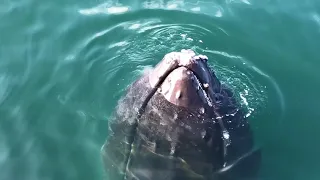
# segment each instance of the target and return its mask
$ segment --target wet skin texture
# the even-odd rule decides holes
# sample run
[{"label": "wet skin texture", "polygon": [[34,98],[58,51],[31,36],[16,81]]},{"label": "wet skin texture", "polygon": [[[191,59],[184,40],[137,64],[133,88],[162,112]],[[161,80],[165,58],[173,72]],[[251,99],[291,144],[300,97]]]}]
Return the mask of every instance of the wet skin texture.
[{"label": "wet skin texture", "polygon": [[255,178],[258,171],[262,152],[254,150],[253,135],[245,115],[236,101],[232,93],[226,86],[222,85],[207,64],[208,58],[202,55],[197,55],[191,50],[181,50],[181,52],[173,52],[166,55],[156,66],[153,70],[144,74],[128,88],[127,93],[120,99],[113,118],[109,122],[109,136],[102,149],[102,154],[106,171],[111,180],[125,179],[148,180],[222,180]]}]

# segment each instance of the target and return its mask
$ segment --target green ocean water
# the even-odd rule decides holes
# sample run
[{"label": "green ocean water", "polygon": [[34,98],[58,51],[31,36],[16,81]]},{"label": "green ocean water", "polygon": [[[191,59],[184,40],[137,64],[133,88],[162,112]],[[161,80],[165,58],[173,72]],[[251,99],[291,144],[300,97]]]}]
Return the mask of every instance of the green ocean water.
[{"label": "green ocean water", "polygon": [[184,48],[190,48],[209,57],[209,62],[223,83],[229,84],[237,93],[242,106],[246,107],[256,136],[256,141],[263,149],[263,158],[259,180],[316,180],[320,179],[320,60],[320,4],[318,0],[294,1],[281,1],[273,0],[263,1],[245,0],[205,1],[182,0],[168,1],[164,0],[144,1],[131,0],[123,1],[94,0],[90,1],[8,0],[0,0],[0,180],[103,180],[105,176],[100,154],[100,149],[108,134],[107,121],[126,87],[133,81],[147,68],[154,66],[166,53]]}]

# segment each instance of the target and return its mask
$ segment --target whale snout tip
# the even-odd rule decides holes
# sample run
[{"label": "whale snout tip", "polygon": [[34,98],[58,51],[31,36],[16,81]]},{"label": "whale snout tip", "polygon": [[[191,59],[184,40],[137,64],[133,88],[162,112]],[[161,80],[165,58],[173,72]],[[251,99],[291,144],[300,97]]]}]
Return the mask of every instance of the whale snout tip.
[{"label": "whale snout tip", "polygon": [[183,106],[189,108],[193,106],[197,106],[202,107],[206,104],[210,103],[211,96],[213,95],[213,91],[220,83],[214,83],[216,78],[207,64],[208,58],[207,56],[201,54],[197,55],[193,50],[189,49],[183,49],[179,52],[172,52],[165,55],[162,61],[159,62],[152,73],[149,76],[149,81],[152,87],[159,89],[159,93],[163,95],[168,101],[174,104],[179,106]]}]

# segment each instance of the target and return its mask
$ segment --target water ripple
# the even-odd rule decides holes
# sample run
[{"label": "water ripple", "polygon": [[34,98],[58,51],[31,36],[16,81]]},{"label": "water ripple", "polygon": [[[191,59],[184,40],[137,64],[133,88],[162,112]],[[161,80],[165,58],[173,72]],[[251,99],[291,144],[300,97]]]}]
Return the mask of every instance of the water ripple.
[{"label": "water ripple", "polygon": [[[188,12],[198,13],[211,15],[219,18],[223,16],[224,11],[224,7],[217,3],[210,1],[193,1],[195,2],[190,1],[178,0],[164,1],[160,0],[156,0],[137,2],[133,4],[130,2],[121,2],[121,3],[110,0],[106,2],[98,5],[94,7],[90,8],[79,9],[78,11],[81,15],[90,16],[100,14],[106,14],[111,15],[116,14],[120,14],[137,11],[143,9],[155,9],[172,10],[176,10]],[[246,0],[242,0],[240,1],[246,4],[251,4]],[[225,6],[231,2],[226,1]]]},{"label": "water ripple", "polygon": [[[272,102],[281,104],[280,109],[280,117],[284,110],[284,99],[281,91],[274,80],[269,76],[264,73],[257,67],[240,55],[233,54],[227,50],[220,49],[232,45],[232,31],[225,29],[225,27],[210,23],[210,18],[196,18],[188,20],[183,23],[173,23],[170,16],[159,19],[150,14],[148,19],[141,20],[134,18],[128,18],[121,23],[109,25],[108,27],[90,35],[86,38],[76,52],[77,56],[84,57],[87,68],[86,72],[97,72],[101,68],[105,70],[101,75],[104,79],[103,84],[114,84],[113,89],[118,89],[112,97],[115,100],[121,96],[126,87],[147,69],[149,69],[159,61],[167,53],[173,51],[190,48],[205,54],[211,59],[210,61],[222,82],[230,86],[236,92],[240,102],[247,110],[247,116],[254,116],[261,113],[268,103],[268,91],[274,91],[279,97],[279,102]],[[122,35],[115,39],[118,41],[107,41],[107,37],[114,36],[121,30]],[[109,42],[103,47],[90,48],[99,43],[97,42]],[[139,12],[131,13],[130,17],[139,17]],[[260,78],[265,78],[267,82],[255,81]],[[197,23],[193,20],[198,19]]]},{"label": "water ripple", "polygon": [[[285,108],[285,101],[284,96],[278,85],[274,79],[255,66],[248,60],[238,55],[233,55],[226,52],[207,50],[202,50],[210,55],[207,55],[213,59],[211,63],[217,74],[221,78],[222,82],[230,86],[238,93],[238,97],[241,103],[247,110],[247,116],[258,114],[266,108],[267,104],[280,104],[279,108],[278,117],[274,122],[268,122],[271,124],[273,123],[280,124],[284,114]],[[269,94],[277,94],[279,98],[278,97],[278,102],[270,102]],[[265,82],[261,80],[264,77]],[[258,82],[256,79],[260,79]],[[230,63],[232,64],[230,67]]]},{"label": "water ripple", "polygon": [[[221,26],[208,23],[209,19],[200,21],[196,23],[192,20],[182,23],[171,23],[170,17],[161,19],[151,17],[142,21],[133,18],[121,23],[112,25],[88,37],[82,44],[80,51],[96,44],[113,35],[118,31],[122,31],[124,36],[118,38],[116,42],[109,42],[104,50],[106,55],[97,55],[103,51],[97,51],[94,49],[87,51],[84,56],[88,63],[88,71],[91,72],[95,64],[99,64],[105,67],[106,71],[102,74],[105,79],[104,83],[115,84],[119,90],[117,94],[114,98],[119,97],[129,83],[136,79],[144,70],[149,68],[156,64],[165,54],[171,51],[177,51],[181,49],[191,48],[206,54],[212,60],[210,61],[221,78],[223,83],[230,85],[238,94],[238,97],[241,103],[248,111],[247,117],[253,115],[264,108],[268,100],[267,89],[268,84],[259,84],[253,80],[258,76],[266,78],[268,81],[273,83],[273,87],[277,92],[280,98],[280,102],[282,111],[284,107],[284,101],[280,90],[273,80],[256,67],[239,55],[234,55],[226,51],[208,49],[207,44],[213,44],[209,40],[219,43],[225,41],[226,38],[231,38],[230,33]],[[128,72],[123,76],[124,70]],[[81,56],[82,53],[77,53]]]},{"label": "water ripple", "polygon": [[[99,127],[105,135],[106,124],[100,123],[105,121],[113,109],[115,104],[127,86],[140,75],[149,70],[169,52],[190,48],[209,57],[209,62],[223,83],[229,85],[235,92],[242,106],[246,108],[248,117],[253,118],[262,112],[270,102],[282,115],[286,107],[284,94],[274,78],[253,63],[254,59],[247,59],[243,51],[235,52],[235,49],[241,49],[242,45],[237,44],[242,34],[238,32],[239,28],[233,29],[229,22],[221,19],[233,13],[231,6],[238,5],[248,7],[257,2],[249,0],[238,0],[218,2],[207,1],[168,1],[156,0],[131,3],[122,3],[109,0],[104,3],[79,9],[63,8],[50,2],[40,6],[31,5],[40,9],[33,11],[27,5],[5,1],[5,6],[0,6],[0,12],[5,14],[1,20],[11,15],[26,28],[9,29],[16,26],[10,23],[0,25],[7,28],[2,40],[6,46],[1,45],[1,59],[4,52],[10,61],[0,62],[0,112],[1,116],[0,147],[0,166],[5,168],[6,173],[0,175],[1,178],[8,179],[6,175],[13,174],[16,165],[25,169],[20,177],[28,179],[43,179],[61,173],[63,177],[78,179],[89,179],[100,167],[99,147],[101,142],[96,138]],[[315,12],[311,18],[319,26],[319,15]],[[87,170],[87,177],[81,176],[81,169]],[[276,120],[271,120],[265,123],[273,124]],[[60,167],[43,166],[46,164],[50,164]],[[270,100],[270,94],[277,97]],[[17,12],[23,9],[23,14]],[[13,156],[16,152],[20,156]],[[64,166],[69,168],[63,171]]]},{"label": "water ripple", "polygon": [[90,8],[86,9],[80,9],[78,12],[83,15],[87,15],[104,14],[119,14],[127,12],[129,9],[129,7],[128,6],[124,6],[118,5],[114,6],[112,1],[108,1],[108,2],[98,5],[95,7]]},{"label": "water ripple", "polygon": [[9,91],[8,89],[9,83],[8,79],[5,75],[1,75],[0,73],[0,107],[2,103],[5,100],[8,95]]}]

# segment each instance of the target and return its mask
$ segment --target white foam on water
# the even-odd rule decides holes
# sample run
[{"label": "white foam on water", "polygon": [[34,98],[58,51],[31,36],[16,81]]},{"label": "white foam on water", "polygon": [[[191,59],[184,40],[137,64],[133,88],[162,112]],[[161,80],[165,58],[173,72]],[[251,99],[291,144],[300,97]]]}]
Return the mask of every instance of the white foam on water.
[{"label": "white foam on water", "polygon": [[88,15],[105,14],[119,14],[124,13],[128,11],[129,11],[129,7],[125,6],[110,6],[110,4],[109,3],[105,3],[92,8],[84,9],[80,9],[78,12],[83,15]]},{"label": "white foam on water", "polygon": [[125,46],[129,44],[129,42],[125,41],[119,41],[121,42],[114,43],[108,46],[110,47],[108,48],[121,47]]},{"label": "white foam on water", "polygon": [[74,54],[71,54],[67,55],[68,56],[64,59],[65,61],[66,62],[71,62],[75,60],[76,59]]},{"label": "white foam on water", "polygon": [[251,4],[252,3],[247,0],[242,0],[240,1],[246,4],[251,5]]},{"label": "white foam on water", "polygon": [[218,17],[222,17],[222,13],[221,10],[217,10],[219,11],[216,11],[215,16]]},{"label": "white foam on water", "polygon": [[193,41],[193,39],[188,37],[187,40],[192,41]]},{"label": "white foam on water", "polygon": [[132,25],[127,29],[129,29],[134,30],[140,28],[141,26],[141,24],[137,23]]},{"label": "white foam on water", "polygon": [[167,9],[177,9],[178,5],[179,4],[169,4],[168,6],[167,4]]},{"label": "white foam on water", "polygon": [[200,12],[201,8],[199,7],[195,7],[190,9],[192,10],[190,11],[199,12]]},{"label": "white foam on water", "polygon": [[127,12],[129,9],[128,7],[109,7],[111,8],[107,8],[108,13],[111,14],[115,14]]},{"label": "white foam on water", "polygon": [[187,35],[185,34],[181,34],[180,36],[184,39],[185,39]]}]

